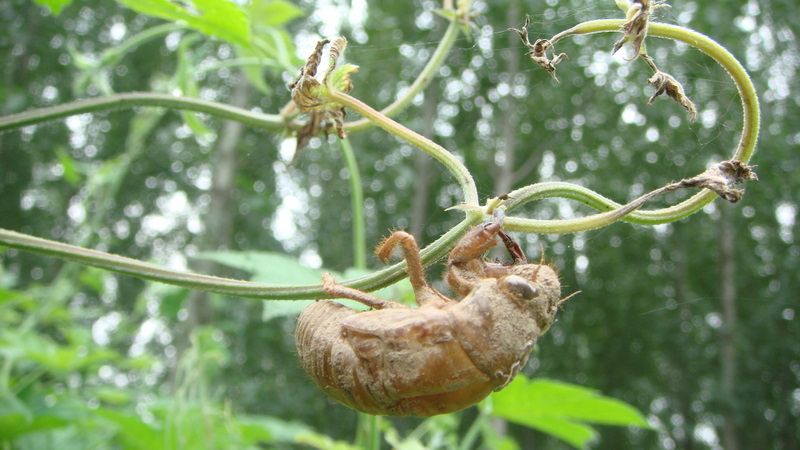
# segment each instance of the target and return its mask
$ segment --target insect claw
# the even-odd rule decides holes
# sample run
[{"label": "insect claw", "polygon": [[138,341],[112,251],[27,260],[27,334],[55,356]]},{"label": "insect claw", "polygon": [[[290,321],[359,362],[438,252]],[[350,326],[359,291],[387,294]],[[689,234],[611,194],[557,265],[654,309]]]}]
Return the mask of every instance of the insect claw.
[{"label": "insect claw", "polygon": [[512,256],[514,265],[522,264],[526,264],[527,260],[518,243],[512,238],[508,235],[502,231],[499,231],[498,234],[505,245],[510,255]]}]

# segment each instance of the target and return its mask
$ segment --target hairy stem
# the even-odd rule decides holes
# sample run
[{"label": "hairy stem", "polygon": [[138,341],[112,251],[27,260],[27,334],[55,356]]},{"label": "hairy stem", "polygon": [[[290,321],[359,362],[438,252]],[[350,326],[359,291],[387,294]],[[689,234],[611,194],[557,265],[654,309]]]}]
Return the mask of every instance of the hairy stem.
[{"label": "hairy stem", "polygon": [[239,121],[243,124],[274,131],[282,130],[285,125],[282,117],[278,115],[270,115],[252,112],[245,109],[230,106],[220,103],[193,98],[146,92],[117,94],[80,100],[55,106],[31,110],[21,113],[0,117],[0,131],[31,125],[44,121],[53,120],[84,113],[90,113],[112,109],[124,109],[140,106],[163,107],[195,111],[212,115],[220,118]]},{"label": "hairy stem", "polygon": [[[460,24],[454,19],[453,19],[444,34],[436,50],[427,64],[412,84],[403,94],[391,104],[380,111],[381,114],[387,117],[393,117],[405,108],[414,98],[418,94],[423,91],[433,78],[438,70],[443,64],[449,52],[452,48],[458,35]],[[375,124],[366,118],[344,124],[345,130],[351,133],[363,130]]]},{"label": "hairy stem", "polygon": [[468,169],[451,153],[438,144],[385,116],[354,97],[339,91],[329,90],[326,95],[329,100],[352,109],[388,132],[416,146],[429,154],[442,163],[456,178],[462,190],[465,203],[477,205],[479,200],[475,183]]},{"label": "hairy stem", "polygon": [[[0,228],[0,245],[100,268],[139,278],[183,287],[235,296],[274,300],[296,300],[329,298],[323,291],[321,285],[286,286],[251,282],[173,270],[151,263],[23,234]],[[482,216],[478,214],[472,214],[420,252],[423,264],[428,265],[443,258],[470,226],[480,221]],[[388,286],[405,277],[405,263],[399,263],[366,276],[339,283],[348,287],[368,292]]]},{"label": "hairy stem", "polygon": [[339,140],[341,151],[344,156],[350,176],[352,217],[353,223],[353,234],[352,234],[354,258],[354,267],[358,269],[367,269],[366,260],[367,256],[365,232],[364,201],[363,190],[360,173],[352,146],[348,139]]},{"label": "hairy stem", "polygon": [[[757,141],[760,119],[760,112],[757,96],[752,82],[743,67],[729,51],[710,38],[698,32],[679,26],[660,23],[649,23],[648,35],[678,40],[694,47],[707,54],[725,69],[731,76],[737,88],[743,104],[743,125],[741,137],[731,159],[747,163],[753,155]],[[621,204],[612,201],[590,190],[567,183],[542,183],[511,193],[512,200],[508,208],[516,207],[523,202],[546,197],[559,197],[576,199],[600,211],[621,208]],[[615,214],[601,213],[577,219],[559,220],[539,220],[516,218],[507,218],[506,225],[508,229],[533,233],[567,233],[591,229],[609,224]],[[715,199],[717,195],[709,190],[704,190],[680,203],[669,207],[652,210],[636,211],[624,216],[626,221],[646,225],[662,224],[681,219],[698,211]],[[567,36],[605,32],[619,32],[624,20],[612,20],[608,19],[585,22],[555,35],[551,40],[553,44]]]}]

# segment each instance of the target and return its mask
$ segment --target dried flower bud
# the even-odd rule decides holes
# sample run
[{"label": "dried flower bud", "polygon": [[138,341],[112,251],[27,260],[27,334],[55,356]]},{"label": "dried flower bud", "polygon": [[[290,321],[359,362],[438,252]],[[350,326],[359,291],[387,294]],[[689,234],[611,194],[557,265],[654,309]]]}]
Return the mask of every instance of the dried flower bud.
[{"label": "dried flower bud", "polygon": [[713,191],[727,201],[734,203],[738,202],[742,197],[744,190],[732,189],[729,186],[742,183],[746,181],[757,181],[758,177],[752,170],[753,166],[750,166],[738,160],[728,160],[716,164],[697,176],[685,179],[675,184],[677,188],[690,187],[706,188]]},{"label": "dried flower bud", "polygon": [[633,49],[633,55],[625,60],[631,61],[635,59],[643,53],[644,41],[646,37],[649,20],[652,15],[654,9],[661,7],[668,7],[664,0],[632,0],[628,5],[626,13],[626,22],[620,27],[624,34],[623,38],[616,42],[611,53],[613,54],[620,50],[625,43],[630,43]]},{"label": "dried flower bud", "polygon": [[568,59],[567,53],[561,53],[557,55],[553,52],[554,56],[551,60],[547,55],[547,51],[553,48],[551,41],[546,39],[539,39],[533,44],[530,43],[527,30],[530,22],[530,17],[526,16],[525,25],[520,29],[510,28],[506,31],[513,31],[517,33],[523,42],[530,50],[527,54],[535,62],[541,67],[545,69],[553,78],[556,82],[558,80],[555,74],[555,65],[564,59]]},{"label": "dried flower bud", "polygon": [[[325,100],[325,96],[329,88],[347,93],[353,88],[350,74],[357,71],[358,67],[350,64],[337,68],[337,61],[347,44],[346,38],[340,37],[333,40],[325,39],[318,42],[297,79],[288,86],[292,93],[292,99],[297,106],[299,111],[310,115],[308,122],[297,131],[297,153],[306,146],[309,140],[321,132],[327,133],[334,125],[340,138],[347,137],[343,127],[346,110],[342,105]],[[330,43],[331,47],[329,51],[330,64],[323,77],[322,83],[316,79],[317,70],[321,62],[324,46]]]},{"label": "dried flower bud", "polygon": [[647,80],[650,85],[656,88],[656,92],[651,97],[648,102],[650,106],[658,96],[665,94],[681,105],[691,115],[690,120],[692,123],[696,119],[697,113],[696,107],[693,103],[685,94],[682,86],[673,76],[661,71],[657,71],[654,75]]}]

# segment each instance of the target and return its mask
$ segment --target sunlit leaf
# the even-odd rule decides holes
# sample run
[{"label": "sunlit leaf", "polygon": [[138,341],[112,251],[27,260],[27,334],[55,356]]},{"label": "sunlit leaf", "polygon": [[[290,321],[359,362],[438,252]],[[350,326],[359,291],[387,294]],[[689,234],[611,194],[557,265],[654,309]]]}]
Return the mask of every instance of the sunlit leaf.
[{"label": "sunlit leaf", "polygon": [[237,415],[236,420],[238,427],[245,444],[255,444],[259,442],[294,442],[296,438],[299,434],[311,432],[311,429],[306,425],[301,423],[286,421],[275,417],[251,415]]},{"label": "sunlit leaf", "polygon": [[173,21],[183,21],[190,27],[209,35],[218,37],[231,43],[247,46],[251,45],[250,25],[247,14],[238,6],[231,1],[209,0],[188,0],[184,2],[165,0],[117,0],[121,3],[139,13]]},{"label": "sunlit leaf", "polygon": [[100,409],[96,410],[95,414],[115,425],[115,430],[118,438],[125,449],[140,450],[156,450],[165,448],[165,440],[162,433],[142,421],[140,417],[134,414],[127,414],[107,409]]},{"label": "sunlit leaf", "polygon": [[360,450],[360,448],[343,441],[337,441],[328,436],[311,432],[301,434],[297,437],[296,442],[315,449],[324,450]]},{"label": "sunlit leaf", "polygon": [[48,7],[54,15],[58,15],[65,7],[72,3],[72,0],[33,0],[39,4]]},{"label": "sunlit leaf", "polygon": [[293,20],[302,16],[304,13],[303,9],[289,2],[282,0],[253,0],[249,5],[248,10],[254,31],[258,31],[263,27],[278,27],[284,25]]},{"label": "sunlit leaf", "polygon": [[248,251],[239,252],[235,251],[226,252],[203,252],[196,256],[199,259],[206,259],[254,274],[250,280],[265,283],[283,285],[320,284],[323,270],[311,268],[300,263],[296,258],[283,254],[270,252]]},{"label": "sunlit leaf", "polygon": [[77,186],[82,180],[82,176],[79,170],[76,162],[62,146],[58,146],[56,149],[56,155],[63,170],[63,174],[62,176],[71,186]]},{"label": "sunlit leaf", "polygon": [[529,380],[523,376],[518,376],[516,380],[503,390],[492,395],[494,415],[510,421],[531,427],[563,439],[575,447],[582,448],[595,437],[596,433],[589,424],[649,427],[644,417],[633,407],[621,401],[604,396],[595,390],[576,385],[549,380]]}]

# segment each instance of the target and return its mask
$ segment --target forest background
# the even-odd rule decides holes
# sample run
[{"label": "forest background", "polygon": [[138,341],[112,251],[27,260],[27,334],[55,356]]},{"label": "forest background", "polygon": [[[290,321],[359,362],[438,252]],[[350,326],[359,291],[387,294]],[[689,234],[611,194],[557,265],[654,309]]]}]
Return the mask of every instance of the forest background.
[{"label": "forest background", "polygon": [[[656,20],[684,25],[711,36],[738,57],[750,73],[762,103],[763,121],[755,163],[760,179],[736,206],[717,201],[689,218],[656,227],[618,223],[598,230],[562,235],[516,235],[530,259],[541,253],[559,269],[566,289],[580,291],[540,342],[523,373],[530,377],[581,385],[632,405],[642,413],[650,427],[596,427],[587,445],[605,448],[798,448],[800,442],[799,258],[796,226],[800,169],[797,92],[799,7],[790,0],[719,2],[676,1],[655,13]],[[392,229],[406,229],[428,244],[459,222],[461,213],[445,210],[462,200],[453,178],[431,157],[377,128],[351,134],[352,156],[341,149],[334,135],[315,137],[296,155],[294,137],[176,108],[136,107],[82,114],[0,133],[0,227],[196,272],[292,284],[315,283],[324,268],[349,278],[381,267],[366,253]],[[257,446],[293,448],[300,439],[323,449],[353,441],[359,415],[327,399],[298,368],[293,338],[297,304],[222,296],[158,284],[11,249],[0,252],[0,436],[3,448],[38,448],[57,441],[61,448],[247,448]],[[455,43],[428,86],[395,119],[456,153],[473,174],[482,199],[537,181],[573,181],[622,203],[727,158],[738,139],[742,116],[737,90],[724,70],[687,45],[651,38],[647,48],[663,68],[680,80],[699,112],[693,124],[678,104],[659,98],[648,108],[647,66],[609,54],[617,34],[582,36],[557,45],[570,58],[558,64],[559,84],[527,58],[517,34],[505,31],[532,16],[531,37],[548,37],[583,20],[624,17],[613,1],[472,1],[473,22],[459,30]],[[192,27],[141,14],[125,6],[136,2],[52,2],[60,14],[30,1],[12,0],[0,3],[0,112],[2,116],[85,98],[140,91],[196,97],[275,115],[291,100],[286,84],[294,79],[319,38],[343,35],[350,41],[345,60],[358,65],[352,95],[378,110],[403,95],[431,57],[449,25],[437,2],[309,2],[255,1],[247,8],[250,30],[267,44],[255,49],[234,33],[212,37]],[[428,420],[394,419],[379,423],[390,443],[457,449],[482,409]],[[564,442],[528,427],[493,419],[488,424],[505,446],[561,448]],[[580,217],[592,211],[573,201],[554,199],[529,204],[520,214],[541,219]],[[355,200],[364,213],[363,239],[353,238]],[[659,207],[684,196],[676,193],[654,203]],[[353,200],[355,174],[364,196]],[[439,280],[440,264],[428,269],[431,280]],[[384,295],[408,295],[402,287]]]}]

